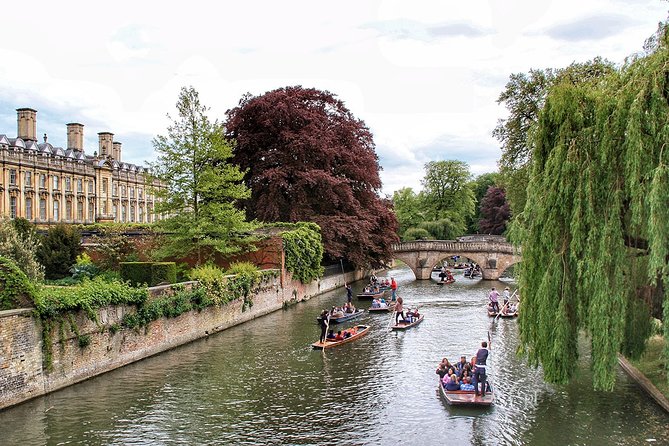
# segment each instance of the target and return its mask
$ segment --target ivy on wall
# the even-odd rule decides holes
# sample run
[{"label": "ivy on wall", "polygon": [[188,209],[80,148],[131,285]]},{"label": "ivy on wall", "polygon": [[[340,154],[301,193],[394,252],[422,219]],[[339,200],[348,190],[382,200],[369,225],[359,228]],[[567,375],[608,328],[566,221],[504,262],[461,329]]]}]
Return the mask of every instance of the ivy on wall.
[{"label": "ivy on wall", "polygon": [[294,229],[282,232],[282,241],[285,254],[285,268],[291,273],[293,277],[299,280],[303,283],[308,283],[317,278],[321,277],[324,271],[321,265],[324,252],[321,235],[320,228],[317,224],[309,222],[296,223]]}]

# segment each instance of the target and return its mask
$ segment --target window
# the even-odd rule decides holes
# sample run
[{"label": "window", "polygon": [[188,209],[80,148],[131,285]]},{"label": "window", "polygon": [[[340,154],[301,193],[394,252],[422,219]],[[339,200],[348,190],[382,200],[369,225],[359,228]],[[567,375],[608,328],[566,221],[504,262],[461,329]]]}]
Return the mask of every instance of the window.
[{"label": "window", "polygon": [[138,220],[140,223],[144,223],[144,210],[142,206],[141,206],[139,207],[138,208]]},{"label": "window", "polygon": [[103,178],[102,183],[102,193],[106,195],[108,191],[108,180],[105,178]]},{"label": "window", "polygon": [[114,196],[118,196],[118,184],[114,182],[112,184],[112,195]]},{"label": "window", "polygon": [[71,177],[65,177],[65,190],[67,191],[71,191],[72,189],[71,181]]},{"label": "window", "polygon": [[140,188],[139,187],[138,192],[139,199],[142,199],[143,197],[143,190],[144,189]]},{"label": "window", "polygon": [[82,221],[83,219],[84,212],[83,209],[83,202],[79,201],[77,203],[77,220]]},{"label": "window", "polygon": [[94,184],[92,180],[89,180],[88,183],[88,192],[89,194],[93,194],[94,190]]},{"label": "window", "polygon": [[46,199],[40,199],[40,203],[39,204],[40,208],[39,210],[40,216],[40,220],[45,221],[46,219],[46,208],[47,206]]},{"label": "window", "polygon": [[57,200],[56,199],[53,203],[53,220],[55,221],[59,221],[59,201]]},{"label": "window", "polygon": [[121,221],[124,222],[126,221],[126,206],[124,203],[121,208]]},{"label": "window", "polygon": [[130,206],[130,220],[131,222],[135,222],[135,206]]},{"label": "window", "polygon": [[102,214],[106,216],[107,216],[108,210],[107,203],[108,202],[104,201],[101,203],[103,204],[102,209]]},{"label": "window", "polygon": [[40,188],[46,189],[46,180],[47,182],[46,174],[40,174],[39,184]]},{"label": "window", "polygon": [[70,201],[66,201],[66,210],[65,219],[68,220],[72,220],[72,202]]},{"label": "window", "polygon": [[10,169],[9,172],[9,184],[12,185],[16,185],[17,179],[17,171],[14,169]]},{"label": "window", "polygon": [[94,207],[89,202],[88,211],[88,220],[91,222],[95,221],[94,220]]},{"label": "window", "polygon": [[130,197],[133,198],[135,197],[135,189],[134,187],[130,187]]},{"label": "window", "polygon": [[117,218],[118,210],[117,205],[114,204],[113,207],[113,217],[116,222]]},{"label": "window", "polygon": [[32,187],[32,172],[30,171],[26,171],[25,174],[25,186],[30,187]]},{"label": "window", "polygon": [[77,191],[78,193],[82,193],[83,191],[83,179],[77,179]]},{"label": "window", "polygon": [[33,220],[32,209],[32,198],[28,197],[25,200],[25,218],[29,220]]},{"label": "window", "polygon": [[53,185],[53,189],[56,190],[60,189],[59,188],[59,177],[56,175],[55,174],[52,178]]},{"label": "window", "polygon": [[12,219],[17,217],[17,197],[12,197],[14,196],[10,197],[10,218],[12,218]]},{"label": "window", "polygon": [[121,186],[121,195],[122,197],[126,197],[126,186]]}]

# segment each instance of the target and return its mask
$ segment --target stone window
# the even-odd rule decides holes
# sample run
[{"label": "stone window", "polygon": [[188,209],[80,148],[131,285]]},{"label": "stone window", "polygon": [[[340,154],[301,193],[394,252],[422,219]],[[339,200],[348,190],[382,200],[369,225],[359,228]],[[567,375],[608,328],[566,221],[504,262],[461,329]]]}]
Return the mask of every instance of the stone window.
[{"label": "stone window", "polygon": [[[53,188],[54,190],[58,190],[59,188],[59,176],[55,175],[52,176]],[[54,215],[54,219],[59,220],[55,217]]]},{"label": "stone window", "polygon": [[130,197],[133,198],[135,197],[135,189],[134,187],[130,187]]},{"label": "stone window", "polygon": [[138,188],[138,195],[139,199],[142,199],[143,197],[143,190],[142,188]]},{"label": "stone window", "polygon": [[70,191],[72,190],[71,183],[71,177],[65,177],[65,189],[66,191]]},{"label": "stone window", "polygon": [[46,221],[47,217],[46,207],[47,207],[46,199],[40,199],[40,203],[39,204],[40,208],[39,210],[40,216],[40,220],[45,221]]},{"label": "stone window", "polygon": [[83,191],[83,179],[77,179],[77,191],[78,193],[82,193]]},{"label": "stone window", "polygon": [[26,171],[25,174],[25,186],[30,187],[32,187],[32,172],[30,171]]},{"label": "stone window", "polygon": [[124,186],[121,186],[121,195],[122,197],[126,197],[126,191],[127,193],[126,186],[122,185]]},{"label": "stone window", "polygon": [[60,220],[59,215],[59,202],[58,200],[54,200],[53,205],[53,219],[54,221],[58,221]]},{"label": "stone window", "polygon": [[28,197],[25,200],[25,218],[29,220],[33,220],[32,203],[32,198]]},{"label": "stone window", "polygon": [[89,202],[88,211],[88,220],[91,222],[95,221],[94,220],[94,208]]},{"label": "stone window", "polygon": [[114,203],[113,208],[113,217],[115,221],[117,220],[118,210],[117,204],[116,206]]},{"label": "stone window", "polygon": [[130,220],[131,222],[135,222],[135,206],[130,205]]},{"label": "stone window", "polygon": [[10,218],[12,218],[13,219],[17,217],[17,197],[12,196],[11,198],[10,196]]},{"label": "stone window", "polygon": [[10,169],[9,172],[9,184],[12,185],[16,185],[17,183],[17,171],[14,169]]},{"label": "stone window", "polygon": [[121,222],[125,222],[126,220],[126,206],[124,203],[121,207]]},{"label": "stone window", "polygon": [[108,192],[108,180],[107,178],[103,178],[102,181],[102,193],[106,195]]},{"label": "stone window", "polygon": [[79,201],[77,203],[77,220],[81,221],[84,219],[83,214],[84,216],[83,206],[83,202]]},{"label": "stone window", "polygon": [[40,174],[39,185],[40,188],[46,189],[46,185],[47,179],[46,174]]},{"label": "stone window", "polygon": [[72,202],[70,201],[66,201],[66,212],[65,219],[69,221],[70,220],[72,220]]},{"label": "stone window", "polygon": [[140,223],[144,223],[144,210],[142,206],[139,206],[138,209],[138,220]]},{"label": "stone window", "polygon": [[94,182],[91,180],[89,180],[88,183],[88,192],[89,194],[93,194],[94,190]]},{"label": "stone window", "polygon": [[112,184],[112,195],[114,196],[118,196],[118,184],[114,182]]}]

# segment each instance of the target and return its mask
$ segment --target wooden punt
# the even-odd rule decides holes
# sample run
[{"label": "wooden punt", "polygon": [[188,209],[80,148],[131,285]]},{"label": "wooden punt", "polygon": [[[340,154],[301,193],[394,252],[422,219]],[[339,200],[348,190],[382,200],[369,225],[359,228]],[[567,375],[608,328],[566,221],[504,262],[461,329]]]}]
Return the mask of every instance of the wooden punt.
[{"label": "wooden punt", "polygon": [[500,315],[499,313],[492,311],[488,310],[488,313],[489,317],[496,317],[499,315],[499,318],[505,318],[509,319],[514,318],[518,316],[518,311],[516,311],[512,313],[505,313],[507,314],[501,313]]},{"label": "wooden punt", "polygon": [[324,343],[318,342],[313,343],[312,346],[315,349],[325,349],[335,347],[347,343],[354,341],[367,334],[369,330],[369,326],[363,325],[358,325],[354,327],[357,330],[355,334],[343,340],[339,341],[332,340],[328,340]]},{"label": "wooden punt", "polygon": [[[331,317],[330,320],[330,324],[335,324],[344,322],[353,319],[357,318],[363,315],[365,310],[361,309],[355,309],[357,310],[353,313],[345,314],[344,316],[338,317]],[[320,322],[321,318],[319,315],[316,319]]]},{"label": "wooden punt", "polygon": [[396,303],[391,303],[393,304],[386,304],[385,306],[377,307],[378,308],[371,307],[367,310],[371,313],[378,313],[389,312],[393,310],[394,310],[395,304]]},{"label": "wooden punt", "polygon": [[456,281],[453,277],[453,279],[443,281],[439,281],[438,284],[441,285],[450,284],[455,282]]},{"label": "wooden punt", "polygon": [[446,400],[448,404],[456,406],[470,406],[474,407],[479,406],[484,407],[492,405],[494,401],[494,394],[492,390],[492,386],[490,383],[490,391],[486,392],[485,397],[479,396],[476,395],[474,390],[468,391],[464,390],[452,391],[447,391],[440,380],[438,385],[441,396]]},{"label": "wooden punt", "polygon": [[411,323],[407,323],[401,322],[398,324],[390,327],[394,330],[405,330],[409,328],[413,327],[419,324],[423,321],[424,317],[424,315],[420,315],[420,317],[416,320]]},{"label": "wooden punt", "polygon": [[377,292],[362,292],[358,294],[357,293],[357,298],[363,300],[361,299],[368,300],[372,300],[376,298],[380,298],[384,296],[385,295],[385,291],[381,291]]}]

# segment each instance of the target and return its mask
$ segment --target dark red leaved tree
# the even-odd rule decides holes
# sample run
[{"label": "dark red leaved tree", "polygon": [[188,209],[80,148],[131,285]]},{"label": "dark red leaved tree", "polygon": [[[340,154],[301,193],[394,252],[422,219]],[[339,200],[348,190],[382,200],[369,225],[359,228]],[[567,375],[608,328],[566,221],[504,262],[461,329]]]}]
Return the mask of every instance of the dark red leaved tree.
[{"label": "dark red leaved tree", "polygon": [[482,218],[479,221],[479,229],[481,233],[497,235],[501,235],[505,232],[507,224],[511,216],[510,206],[506,199],[506,195],[504,189],[494,186],[490,186],[481,201],[480,208],[480,214]]},{"label": "dark red leaved tree", "polygon": [[381,185],[378,160],[372,134],[362,121],[355,118],[342,102],[334,97],[331,93],[297,86],[277,89],[257,97],[247,94],[240,101],[238,107],[227,111],[226,133],[235,143],[233,163],[248,171],[244,179],[252,192],[252,197],[245,203],[248,216],[266,222],[312,221],[320,225],[326,254],[332,261],[343,257],[358,266],[377,266],[391,259],[390,245],[397,241],[397,222],[389,201],[378,196]]}]

